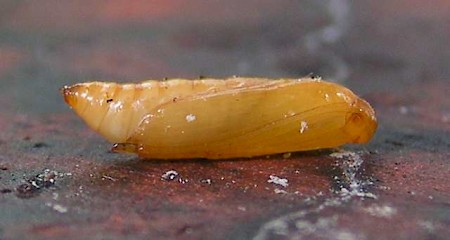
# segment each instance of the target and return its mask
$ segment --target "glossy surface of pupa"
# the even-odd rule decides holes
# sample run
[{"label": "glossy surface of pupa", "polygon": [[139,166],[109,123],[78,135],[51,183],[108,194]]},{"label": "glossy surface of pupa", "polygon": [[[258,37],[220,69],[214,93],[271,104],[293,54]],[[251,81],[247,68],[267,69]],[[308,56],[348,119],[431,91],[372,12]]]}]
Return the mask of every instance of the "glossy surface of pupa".
[{"label": "glossy surface of pupa", "polygon": [[242,78],[237,77],[223,80],[212,79],[194,80],[174,79],[166,81],[147,81],[137,84],[123,84],[96,82],[84,83],[64,87],[62,91],[66,101],[73,109],[90,127],[115,144],[113,150],[119,152],[128,152],[137,153],[141,158],[156,159],[206,158],[212,159],[246,157],[335,147],[348,143],[364,143],[370,140],[377,127],[374,111],[369,104],[344,87],[337,84],[310,78],[296,79],[280,79]]}]

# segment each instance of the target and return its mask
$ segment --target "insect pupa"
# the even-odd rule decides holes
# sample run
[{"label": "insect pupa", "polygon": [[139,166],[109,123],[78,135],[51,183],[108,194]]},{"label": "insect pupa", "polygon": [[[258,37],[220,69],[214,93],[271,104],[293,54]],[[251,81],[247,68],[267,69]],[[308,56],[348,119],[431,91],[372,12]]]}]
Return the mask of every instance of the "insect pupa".
[{"label": "insect pupa", "polygon": [[234,77],[227,79],[206,79],[196,80],[174,79],[163,81],[151,80],[136,84],[121,84],[110,82],[97,82],[81,83],[62,88],[62,93],[67,104],[85,121],[88,126],[114,144],[112,150],[116,152],[136,153],[139,157],[147,159],[168,159],[201,158],[215,159],[247,157],[336,147],[348,143],[366,143],[371,139],[377,127],[377,123],[374,111],[368,103],[343,86],[318,79],[307,78],[297,79],[270,79]]}]

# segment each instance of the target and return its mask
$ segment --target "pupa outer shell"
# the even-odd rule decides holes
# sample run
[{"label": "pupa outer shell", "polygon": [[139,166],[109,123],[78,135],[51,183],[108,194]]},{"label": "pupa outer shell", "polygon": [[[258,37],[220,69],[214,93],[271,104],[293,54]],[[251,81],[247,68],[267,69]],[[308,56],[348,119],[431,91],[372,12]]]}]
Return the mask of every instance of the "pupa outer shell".
[{"label": "pupa outer shell", "polygon": [[123,84],[96,82],[76,84],[62,89],[65,100],[87,124],[111,142],[115,143],[114,151],[137,153],[140,157],[154,159],[208,158],[212,159],[246,157],[335,147],[348,143],[364,143],[370,140],[376,129],[377,125],[374,112],[370,105],[346,88],[337,84],[311,78],[295,79],[236,78],[222,80],[214,79],[191,80],[177,79],[165,81],[147,81],[137,84]]}]

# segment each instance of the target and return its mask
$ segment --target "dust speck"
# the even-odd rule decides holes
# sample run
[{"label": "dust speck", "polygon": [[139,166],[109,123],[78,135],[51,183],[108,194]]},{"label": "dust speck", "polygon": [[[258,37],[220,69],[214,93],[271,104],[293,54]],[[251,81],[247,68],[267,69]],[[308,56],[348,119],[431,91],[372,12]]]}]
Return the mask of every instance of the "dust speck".
[{"label": "dust speck", "polygon": [[168,171],[161,176],[161,179],[167,181],[172,181],[176,179],[179,175],[175,170],[170,170]]},{"label": "dust speck", "polygon": [[212,180],[208,178],[209,179],[204,179],[200,180],[200,182],[206,184],[211,185],[212,184]]},{"label": "dust speck", "polygon": [[187,122],[191,122],[196,120],[196,116],[192,114],[187,114],[185,118]]},{"label": "dust speck", "polygon": [[238,206],[238,210],[246,212],[244,211],[247,211],[246,207],[242,206]]},{"label": "dust speck", "polygon": [[305,132],[308,128],[308,123],[305,121],[301,121],[300,126],[299,132],[301,133]]},{"label": "dust speck", "polygon": [[283,187],[287,187],[288,185],[288,179],[282,178],[279,177],[274,175],[270,175],[269,178],[268,183],[271,183],[282,186]]},{"label": "dust speck", "polygon": [[392,207],[387,205],[383,206],[375,205],[371,205],[363,210],[373,216],[380,217],[389,218],[397,213],[397,211],[396,209]]},{"label": "dust speck", "polygon": [[282,189],[280,189],[276,188],[275,190],[274,188],[274,192],[277,194],[287,194],[288,192]]},{"label": "dust speck", "polygon": [[102,178],[103,180],[106,179],[114,182],[118,180],[117,179],[107,175],[103,175]]},{"label": "dust speck", "polygon": [[352,102],[350,98],[350,97],[345,94],[341,92],[337,92],[336,95],[345,101],[345,102],[350,103]]},{"label": "dust speck", "polygon": [[66,213],[68,210],[68,208],[63,206],[59,204],[46,203],[46,206],[50,207],[54,210],[60,213]]}]

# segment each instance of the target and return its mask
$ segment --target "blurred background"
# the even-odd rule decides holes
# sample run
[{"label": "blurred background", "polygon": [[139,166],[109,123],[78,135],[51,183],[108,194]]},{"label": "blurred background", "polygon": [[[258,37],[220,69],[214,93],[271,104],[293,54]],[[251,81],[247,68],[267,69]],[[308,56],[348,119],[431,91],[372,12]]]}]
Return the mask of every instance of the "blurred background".
[{"label": "blurred background", "polygon": [[[208,164],[195,162],[181,164],[176,162],[143,163],[132,157],[107,153],[110,145],[86,127],[64,103],[58,89],[64,85],[95,80],[106,81],[131,82],[168,77],[195,78],[201,75],[220,78],[235,75],[277,78],[286,77],[296,78],[311,74],[345,85],[370,102],[377,112],[379,131],[371,144],[365,146],[365,166],[357,171],[360,179],[373,179],[372,193],[378,196],[377,200],[363,201],[358,198],[326,212],[328,225],[318,225],[321,214],[305,217],[313,230],[306,236],[287,228],[284,236],[299,237],[326,237],[344,239],[444,239],[450,235],[446,227],[450,222],[450,164],[449,160],[450,102],[450,0],[382,0],[378,1],[362,0],[229,0],[225,1],[175,0],[82,0],[62,1],[0,0],[0,170],[0,240],[33,236],[37,238],[70,238],[85,237],[119,239],[125,237],[159,236],[163,238],[204,239],[247,239],[251,238],[268,239],[267,235],[258,235],[274,217],[321,204],[335,197],[332,189],[339,184],[333,176],[339,175],[333,160],[321,153],[293,155],[289,160],[281,158]],[[25,198],[17,192],[17,187],[29,182],[29,178],[41,173],[43,168],[70,174],[33,198]],[[275,194],[267,179],[270,174],[282,175],[290,180],[289,195]],[[160,182],[160,177],[164,172],[175,168],[192,182],[186,184]],[[205,181],[211,183],[212,188],[205,187]],[[304,205],[307,198],[316,200]]]},{"label": "blurred background", "polygon": [[195,78],[200,75],[222,77],[234,75],[272,77],[298,77],[313,73],[353,87],[361,94],[390,90],[403,93],[415,85],[437,81],[449,76],[448,62],[450,51],[446,46],[448,42],[449,4],[444,0],[425,3],[421,1],[360,1],[338,0],[268,1],[262,0],[232,1],[138,1],[8,1],[2,0],[0,10],[0,78],[2,83],[1,94],[10,98],[15,104],[14,109],[22,111],[52,112],[64,110],[57,89],[66,84],[94,80],[137,82],[147,79],[159,79],[165,77],[178,77]]}]

